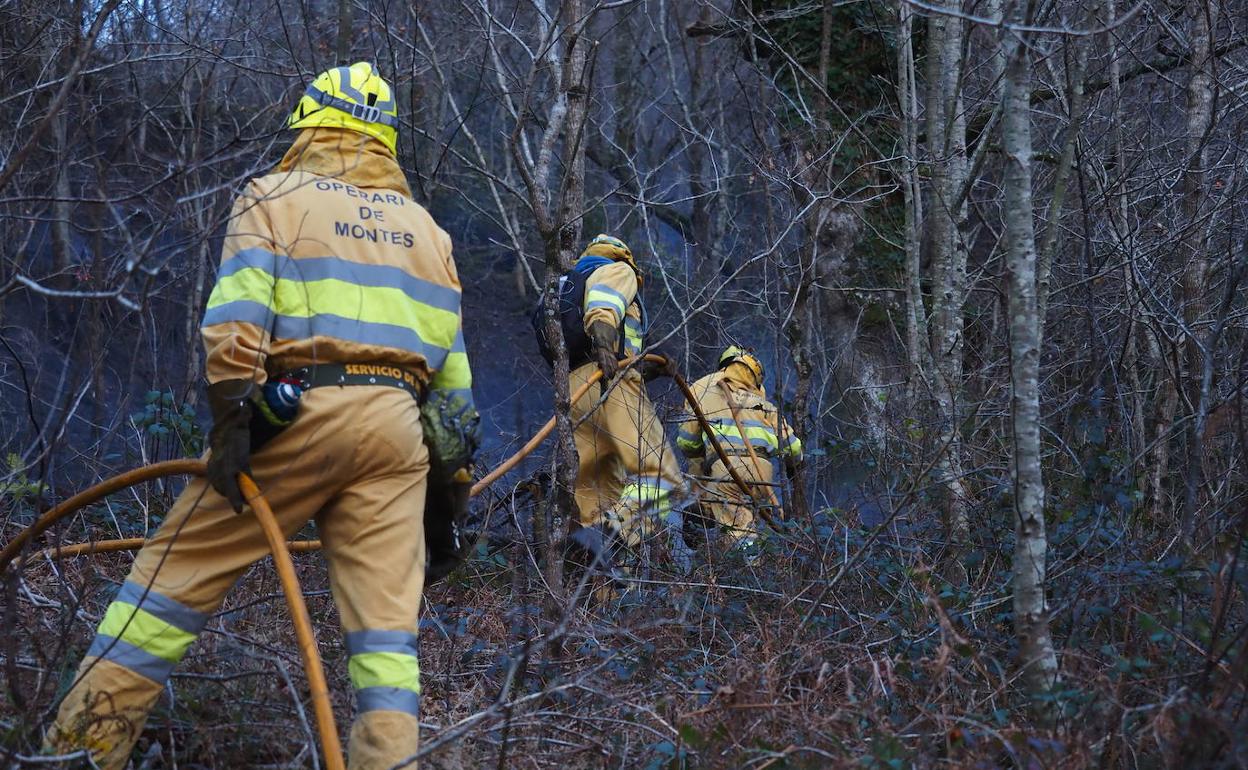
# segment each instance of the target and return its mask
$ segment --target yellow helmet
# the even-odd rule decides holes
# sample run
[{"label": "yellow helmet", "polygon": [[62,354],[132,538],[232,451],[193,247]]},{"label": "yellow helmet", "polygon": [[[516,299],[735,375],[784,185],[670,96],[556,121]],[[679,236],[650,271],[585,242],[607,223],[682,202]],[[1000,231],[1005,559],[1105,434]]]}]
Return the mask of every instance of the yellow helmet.
[{"label": "yellow helmet", "polygon": [[721,371],[733,363],[740,363],[750,370],[754,376],[756,386],[762,387],[764,376],[764,369],[760,361],[754,354],[752,350],[736,345],[729,345],[720,355],[717,368]]},{"label": "yellow helmet", "polygon": [[398,119],[396,101],[390,85],[380,77],[370,63],[359,62],[349,66],[336,67],[320,74],[308,87],[288,119],[288,127],[298,129],[326,126],[341,127],[371,136],[382,142],[392,153],[396,153]]},{"label": "yellow helmet", "polygon": [[615,261],[623,261],[630,265],[640,278],[641,271],[630,249],[622,240],[606,234],[598,234],[588,244],[582,256],[589,255],[605,257]]}]

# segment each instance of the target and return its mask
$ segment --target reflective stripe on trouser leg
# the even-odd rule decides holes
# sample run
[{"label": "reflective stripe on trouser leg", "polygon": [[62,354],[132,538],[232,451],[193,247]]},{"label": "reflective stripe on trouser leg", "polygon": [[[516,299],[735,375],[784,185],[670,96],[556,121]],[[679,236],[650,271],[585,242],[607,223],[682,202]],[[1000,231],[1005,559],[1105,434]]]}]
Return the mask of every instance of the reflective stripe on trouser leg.
[{"label": "reflective stripe on trouser leg", "polygon": [[87,655],[113,662],[158,683],[163,682],[205,625],[208,616],[135,582],[126,581],[107,610]]},{"label": "reflective stripe on trouser leg", "polygon": [[408,632],[381,630],[363,630],[346,634],[346,642],[349,655],[348,669],[351,681],[357,695],[358,711],[362,713],[376,711],[396,711],[419,716],[420,691],[417,636]]},{"label": "reflective stripe on trouser leg", "polygon": [[625,542],[633,547],[653,530],[653,516],[665,521],[671,509],[671,499],[674,485],[656,473],[629,477],[625,482],[618,505],[604,513],[605,522],[618,531]]},{"label": "reflective stripe on trouser leg", "polygon": [[56,721],[46,736],[45,749],[60,754],[89,749],[96,765],[107,770],[122,769],[169,674],[205,625],[208,616],[139,583],[128,579],[106,611],[97,634],[75,677],[75,684],[61,704]]}]

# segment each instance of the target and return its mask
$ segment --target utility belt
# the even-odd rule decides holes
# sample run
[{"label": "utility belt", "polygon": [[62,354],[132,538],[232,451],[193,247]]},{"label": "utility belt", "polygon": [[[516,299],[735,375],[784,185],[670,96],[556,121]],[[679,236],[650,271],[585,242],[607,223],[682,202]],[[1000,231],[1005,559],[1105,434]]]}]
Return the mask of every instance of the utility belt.
[{"label": "utility belt", "polygon": [[255,402],[256,409],[251,420],[251,450],[256,451],[293,422],[299,410],[299,404],[304,392],[313,388],[331,386],[384,386],[397,388],[410,394],[419,406],[424,406],[428,388],[415,374],[397,366],[385,364],[317,364],[282,373],[269,378]]},{"label": "utility belt", "polygon": [[394,387],[409,393],[418,403],[423,404],[427,398],[428,386],[412,372],[397,366],[386,364],[317,364],[277,375],[276,380],[296,385],[303,390],[328,386],[383,386]]}]

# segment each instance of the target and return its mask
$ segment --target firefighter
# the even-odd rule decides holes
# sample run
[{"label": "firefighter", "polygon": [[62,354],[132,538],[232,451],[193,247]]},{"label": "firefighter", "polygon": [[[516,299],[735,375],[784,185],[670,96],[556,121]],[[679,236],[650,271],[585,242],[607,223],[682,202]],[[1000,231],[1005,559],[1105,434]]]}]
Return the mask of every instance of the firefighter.
[{"label": "firefighter", "polygon": [[[685,536],[691,547],[704,536],[694,524],[717,525],[739,546],[748,547],[754,543],[758,534],[754,512],[759,505],[774,505],[775,497],[769,486],[773,479],[772,458],[782,458],[788,464],[800,463],[803,445],[773,404],[767,400],[763,386],[764,371],[761,363],[753,353],[735,344],[725,349],[719,358],[717,370],[692,383],[691,390],[737,475],[751,488],[748,496],[735,481],[721,459],[713,450],[699,423],[690,416],[679,428],[676,444],[691,461],[703,470],[705,482],[699,490],[699,505],[703,517],[686,514]],[[754,451],[755,460],[750,457],[747,442]]]},{"label": "firefighter", "polygon": [[299,132],[275,171],[250,181],[232,207],[219,273],[202,325],[212,423],[207,478],[192,480],[140,554],[104,618],[47,737],[50,751],[89,750],[102,768],[123,768],[167,679],[241,574],[268,551],[264,536],[238,486],[238,473],[249,472],[265,492],[287,538],[315,518],[328,560],[332,592],[342,620],[357,713],[349,737],[349,764],[352,769],[387,768],[416,753],[420,697],[417,627],[427,557],[422,519],[431,456],[422,438],[419,401],[432,394],[471,405],[471,376],[461,328],[461,290],[448,234],[415,202],[395,156],[398,120],[394,92],[368,62],[331,69],[316,78],[299,100],[287,125]]},{"label": "firefighter", "polygon": [[635,564],[641,543],[666,522],[672,507],[687,496],[678,463],[643,384],[662,371],[662,367],[645,362],[622,368],[619,360],[641,354],[646,323],[640,290],[643,278],[633,254],[622,240],[602,233],[592,239],[573,269],[584,281],[581,325],[588,339],[587,361],[573,361],[569,386],[574,392],[596,371],[602,371],[604,397],[585,396],[572,406],[571,419],[576,426],[574,438],[579,457],[579,472],[575,494],[580,524],[572,532],[573,549],[596,559],[599,564],[626,576]]}]

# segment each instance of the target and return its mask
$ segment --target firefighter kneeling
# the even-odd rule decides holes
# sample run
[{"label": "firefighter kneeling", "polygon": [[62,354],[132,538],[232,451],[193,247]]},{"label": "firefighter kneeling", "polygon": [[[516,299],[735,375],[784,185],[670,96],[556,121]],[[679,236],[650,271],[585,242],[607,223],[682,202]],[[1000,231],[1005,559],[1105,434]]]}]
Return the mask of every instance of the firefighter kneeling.
[{"label": "firefighter kneeling", "polygon": [[742,490],[715,452],[697,420],[690,417],[680,427],[676,443],[696,467],[701,467],[705,481],[699,495],[700,516],[690,513],[686,515],[684,533],[687,544],[694,548],[706,537],[702,529],[718,524],[739,547],[750,547],[759,535],[754,513],[757,506],[774,505],[774,497],[770,490],[773,474],[771,457],[783,457],[787,463],[799,463],[802,453],[801,442],[766,396],[763,387],[764,370],[757,357],[743,348],[732,345],[721,354],[716,371],[696,381],[691,389],[710,426],[738,476],[751,488],[749,496]]}]

